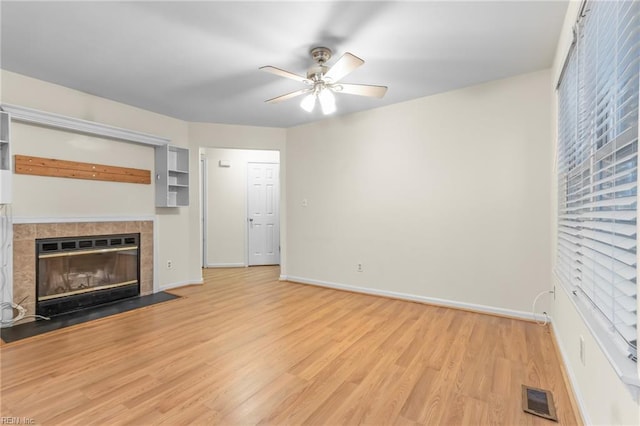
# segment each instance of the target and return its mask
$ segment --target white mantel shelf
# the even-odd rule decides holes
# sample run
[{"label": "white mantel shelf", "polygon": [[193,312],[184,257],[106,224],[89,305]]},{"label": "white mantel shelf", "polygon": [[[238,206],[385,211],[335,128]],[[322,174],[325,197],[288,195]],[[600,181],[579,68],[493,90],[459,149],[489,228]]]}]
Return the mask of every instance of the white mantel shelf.
[{"label": "white mantel shelf", "polygon": [[155,224],[156,217],[152,215],[142,215],[138,216],[111,216],[89,217],[23,217],[17,216],[12,218],[12,224],[29,224],[52,223],[73,223],[96,222],[112,222],[135,221],[153,221]]},{"label": "white mantel shelf", "polygon": [[2,109],[11,114],[11,120],[34,124],[59,129],[92,135],[134,143],[155,146],[163,146],[170,144],[170,139],[149,134],[116,127],[99,123],[42,111],[25,107],[7,104],[2,104]]}]

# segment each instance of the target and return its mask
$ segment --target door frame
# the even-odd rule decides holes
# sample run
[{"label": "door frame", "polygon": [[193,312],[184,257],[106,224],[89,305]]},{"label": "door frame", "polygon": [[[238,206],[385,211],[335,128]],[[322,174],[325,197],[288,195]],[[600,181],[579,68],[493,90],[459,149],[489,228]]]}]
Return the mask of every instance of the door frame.
[{"label": "door frame", "polygon": [[208,241],[207,238],[208,232],[207,234],[208,197],[208,181],[207,158],[205,153],[200,152],[200,163],[201,171],[200,175],[201,190],[200,192],[201,200],[200,219],[202,236],[201,241],[202,253],[201,262],[202,268],[207,268],[207,245]]}]

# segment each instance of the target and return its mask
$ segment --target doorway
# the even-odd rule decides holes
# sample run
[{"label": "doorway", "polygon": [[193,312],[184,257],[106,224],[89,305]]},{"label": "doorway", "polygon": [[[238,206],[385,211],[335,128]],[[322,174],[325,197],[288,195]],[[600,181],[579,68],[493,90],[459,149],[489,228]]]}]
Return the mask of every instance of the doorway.
[{"label": "doorway", "polygon": [[[280,234],[279,212],[280,208],[280,190],[279,171],[280,151],[216,148],[199,148],[203,161],[201,178],[202,198],[202,222],[203,268],[226,267],[242,267],[261,264],[280,264],[280,252],[279,248]],[[270,184],[263,187],[263,192],[256,195],[250,195],[250,164],[259,165],[270,165],[270,171],[262,170],[262,180],[269,176]],[[269,208],[263,206],[259,216],[253,217],[253,229],[248,212],[251,196],[271,203]],[[254,248],[250,250],[251,240],[262,247],[259,251],[261,261],[250,260],[250,254]],[[257,207],[250,207],[254,212]]]}]

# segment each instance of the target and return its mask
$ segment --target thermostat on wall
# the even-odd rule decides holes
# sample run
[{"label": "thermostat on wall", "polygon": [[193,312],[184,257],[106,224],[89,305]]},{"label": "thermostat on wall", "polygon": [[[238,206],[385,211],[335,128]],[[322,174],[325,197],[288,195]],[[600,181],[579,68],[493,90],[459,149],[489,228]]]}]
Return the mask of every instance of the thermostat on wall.
[{"label": "thermostat on wall", "polygon": [[219,160],[219,167],[231,167],[231,165],[230,161],[226,160]]}]

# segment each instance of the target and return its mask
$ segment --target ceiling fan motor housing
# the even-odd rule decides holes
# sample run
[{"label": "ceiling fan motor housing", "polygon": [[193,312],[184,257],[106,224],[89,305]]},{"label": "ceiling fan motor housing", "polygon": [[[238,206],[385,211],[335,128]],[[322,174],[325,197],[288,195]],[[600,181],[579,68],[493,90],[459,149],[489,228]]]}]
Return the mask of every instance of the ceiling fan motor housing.
[{"label": "ceiling fan motor housing", "polygon": [[325,64],[331,57],[332,53],[330,49],[325,47],[314,47],[310,52],[312,58],[316,64],[308,69],[307,74],[307,78],[312,81],[315,82],[321,81],[324,75],[329,69]]},{"label": "ceiling fan motor housing", "polygon": [[317,47],[312,49],[311,49],[310,53],[313,59],[317,64],[322,65],[326,62],[331,58],[332,53],[330,49],[325,47]]}]

